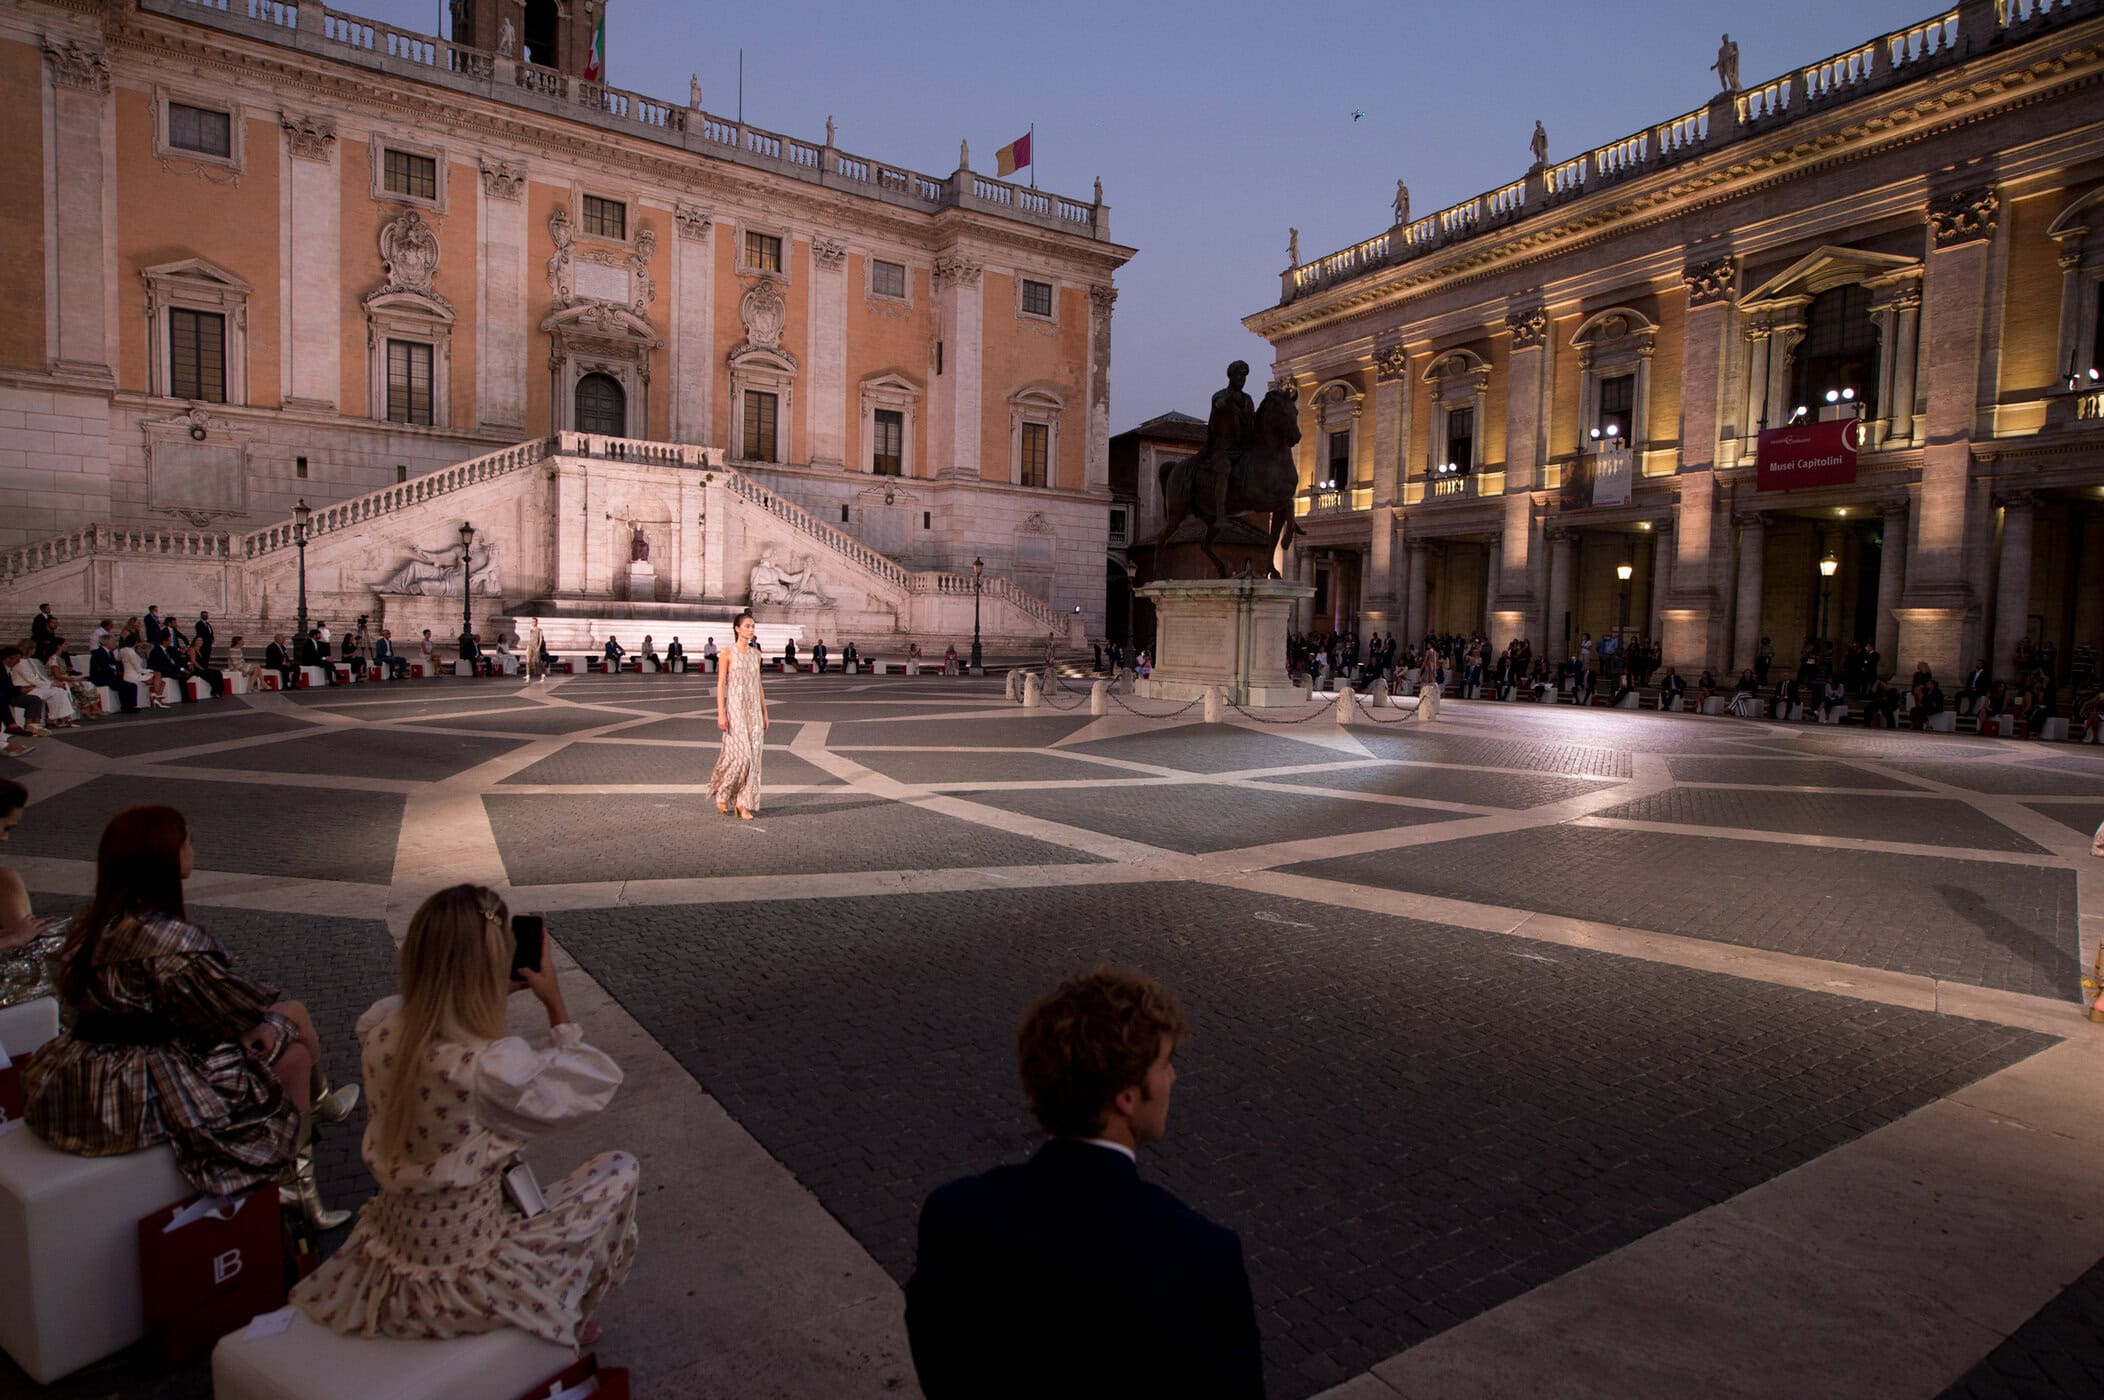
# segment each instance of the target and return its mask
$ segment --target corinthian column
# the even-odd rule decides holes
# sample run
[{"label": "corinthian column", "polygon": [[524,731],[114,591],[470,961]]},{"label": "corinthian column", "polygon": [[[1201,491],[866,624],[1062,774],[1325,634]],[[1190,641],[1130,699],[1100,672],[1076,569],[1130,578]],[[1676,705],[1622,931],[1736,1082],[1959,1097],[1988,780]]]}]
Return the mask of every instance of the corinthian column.
[{"label": "corinthian column", "polygon": [[2016,643],[2027,635],[2029,624],[2029,599],[2031,582],[2034,497],[2030,491],[2016,491],[2002,495],[2003,519],[1999,572],[1997,576],[1993,673],[1999,677],[2011,677]]},{"label": "corinthian column", "polygon": [[1751,668],[1757,655],[1760,635],[1764,581],[1764,515],[1758,511],[1747,511],[1735,517],[1740,528],[1732,670],[1743,671]]},{"label": "corinthian column", "polygon": [[107,269],[112,262],[104,211],[106,176],[103,157],[105,121],[110,109],[111,76],[107,53],[98,45],[71,39],[52,39],[43,48],[52,94],[51,162],[49,166],[56,238],[46,248],[46,258],[56,263],[55,300],[45,311],[55,340],[53,369],[61,375],[104,383],[111,381]]}]

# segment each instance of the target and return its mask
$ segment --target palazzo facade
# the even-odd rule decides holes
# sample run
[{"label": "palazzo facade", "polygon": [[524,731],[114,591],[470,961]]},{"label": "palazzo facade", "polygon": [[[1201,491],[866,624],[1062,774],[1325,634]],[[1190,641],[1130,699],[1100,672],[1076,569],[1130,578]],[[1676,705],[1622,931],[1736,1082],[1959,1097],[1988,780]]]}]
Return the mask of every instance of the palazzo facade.
[{"label": "palazzo facade", "polygon": [[[1418,219],[1399,190],[1397,224],[1357,245],[1285,270],[1278,303],[1244,320],[1275,347],[1275,375],[1301,391],[1301,536],[1284,568],[1330,600],[1314,627],[1525,638],[1554,661],[1591,632],[1662,637],[1666,662],[1687,671],[1747,668],[1765,636],[1787,670],[1806,640],[1875,642],[1887,673],[1927,661],[1946,681],[1983,656],[2005,675],[2020,639],[2052,642],[2065,662],[2094,655],[2104,631],[2104,6],[2094,0],[1972,0],[1571,159],[1539,158],[1520,180]],[[1826,424],[1856,444],[1855,463],[1798,489],[1761,488],[1762,433]]]},{"label": "palazzo facade", "polygon": [[[298,499],[322,509],[505,447],[569,434],[698,446],[904,568],[969,573],[972,560],[1100,632],[1109,510],[1107,443],[1113,273],[1133,252],[1110,241],[1108,207],[977,175],[964,149],[954,172],[928,176],[835,146],[762,130],[703,110],[699,89],[672,103],[592,81],[593,5],[537,0],[457,0],[450,39],[410,32],[324,7],[256,0],[27,0],[0,13],[0,98],[10,115],[0,153],[13,192],[0,226],[0,579],[51,541],[162,531],[180,553],[284,520]],[[606,526],[661,537],[695,522],[636,520]]]}]

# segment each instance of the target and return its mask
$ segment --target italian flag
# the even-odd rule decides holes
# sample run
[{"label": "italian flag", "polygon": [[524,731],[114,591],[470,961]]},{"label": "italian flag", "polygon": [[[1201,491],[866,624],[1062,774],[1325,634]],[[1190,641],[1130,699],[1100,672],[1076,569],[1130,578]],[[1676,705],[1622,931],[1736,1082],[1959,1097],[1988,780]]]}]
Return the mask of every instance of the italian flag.
[{"label": "italian flag", "polygon": [[998,176],[1005,177],[1032,163],[1031,145],[1032,139],[1030,133],[997,151]]},{"label": "italian flag", "polygon": [[593,33],[588,57],[583,75],[587,81],[602,81],[604,73],[604,16],[603,11],[598,20]]}]

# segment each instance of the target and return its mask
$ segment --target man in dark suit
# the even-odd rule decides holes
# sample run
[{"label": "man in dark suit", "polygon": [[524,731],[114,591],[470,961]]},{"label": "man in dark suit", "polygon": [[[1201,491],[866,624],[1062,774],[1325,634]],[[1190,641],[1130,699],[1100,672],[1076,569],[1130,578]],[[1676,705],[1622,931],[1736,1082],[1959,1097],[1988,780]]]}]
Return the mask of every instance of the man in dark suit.
[{"label": "man in dark suit", "polygon": [[175,646],[163,628],[164,641],[149,646],[147,664],[152,671],[169,679],[171,688],[185,704],[191,701],[189,689],[184,683],[191,671],[181,651]]},{"label": "man in dark suit", "polygon": [[669,673],[684,673],[686,669],[684,648],[676,634],[670,641],[665,654],[666,667]]},{"label": "man in dark suit", "polygon": [[104,643],[91,651],[89,658],[89,680],[96,686],[109,688],[118,695],[122,712],[131,713],[138,711],[140,698],[138,684],[125,681],[120,660],[106,638]]},{"label": "man in dark suit", "polygon": [[401,680],[407,676],[408,661],[395,653],[391,640],[391,631],[382,629],[375,644],[373,659],[375,664],[384,668],[391,680]]},{"label": "man in dark suit", "polygon": [[51,614],[49,602],[40,604],[37,613],[33,616],[31,637],[33,654],[40,660],[48,657],[59,641],[63,640],[58,633],[55,620]]},{"label": "man in dark suit", "polygon": [[209,621],[209,612],[201,610],[193,630],[193,638],[201,643],[198,658],[201,665],[209,666],[215,633]]},{"label": "man in dark suit", "polygon": [[145,638],[149,646],[160,645],[165,639],[165,625],[158,611],[157,605],[150,605],[143,622]]},{"label": "man in dark suit", "polygon": [[264,667],[280,674],[282,689],[289,690],[295,686],[297,673],[293,653],[284,634],[277,634],[272,642],[265,648]]},{"label": "man in dark suit", "polygon": [[1170,1057],[1186,1027],[1172,992],[1132,969],[1100,968],[1070,979],[1029,1008],[1018,1035],[1022,1077],[1036,1116],[1051,1139],[1031,1160],[951,1183],[930,1195],[921,1214],[916,1269],[906,1288],[909,1342],[927,1400],[985,1397],[1256,1397],[1263,1396],[1260,1340],[1239,1238],[1138,1176],[1135,1148],[1163,1136],[1175,1074]]}]

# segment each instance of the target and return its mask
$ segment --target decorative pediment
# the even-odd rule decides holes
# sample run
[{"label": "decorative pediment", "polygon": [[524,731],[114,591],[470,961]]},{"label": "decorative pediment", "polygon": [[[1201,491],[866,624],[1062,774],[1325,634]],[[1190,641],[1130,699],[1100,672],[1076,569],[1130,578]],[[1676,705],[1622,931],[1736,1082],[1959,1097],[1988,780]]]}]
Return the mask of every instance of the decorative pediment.
[{"label": "decorative pediment", "polygon": [[1364,395],[1357,386],[1344,379],[1332,379],[1318,387],[1313,396],[1313,402],[1321,408],[1338,408],[1349,407],[1355,414]]},{"label": "decorative pediment", "polygon": [[1649,339],[1654,336],[1658,328],[1656,323],[1629,307],[1618,306],[1597,313],[1587,318],[1572,337],[1571,345],[1580,348],[1606,342],[1619,341],[1631,336]]},{"label": "decorative pediment", "polygon": [[742,370],[763,370],[785,375],[795,375],[798,370],[797,360],[791,353],[777,348],[771,349],[747,344],[737,347],[727,356],[727,362],[731,367]]},{"label": "decorative pediment", "polygon": [[889,369],[866,376],[861,382],[861,389],[866,394],[918,397],[923,391],[920,384],[896,369]]},{"label": "decorative pediment", "polygon": [[1793,301],[1801,302],[1839,286],[1860,283],[1873,285],[1920,276],[1923,264],[1916,258],[1829,245],[1814,250],[1740,299],[1740,310],[1755,310]]},{"label": "decorative pediment", "polygon": [[2062,243],[2073,237],[2078,243],[2100,219],[2104,219],[2104,185],[2100,185],[2078,199],[2057,217],[2049,227],[2048,236]]},{"label": "decorative pediment", "polygon": [[1014,407],[1026,410],[1035,409],[1058,411],[1064,408],[1065,398],[1053,388],[1043,385],[1028,385],[1011,395],[1009,401]]},{"label": "decorative pediment", "polygon": [[1467,349],[1454,349],[1434,357],[1427,366],[1422,376],[1424,383],[1433,384],[1444,380],[1480,376],[1487,382],[1490,366],[1482,357]]},{"label": "decorative pediment", "polygon": [[194,287],[209,287],[244,297],[252,291],[252,285],[238,276],[204,259],[194,257],[141,269],[141,276],[150,289],[162,283],[181,281]]},{"label": "decorative pediment", "polygon": [[638,347],[650,350],[662,348],[663,341],[644,318],[625,307],[602,302],[585,302],[557,308],[538,325],[541,332],[562,337],[573,344],[581,337],[609,342],[618,349],[631,351]]},{"label": "decorative pediment", "polygon": [[388,317],[398,321],[403,320],[421,319],[449,326],[456,321],[456,313],[450,302],[440,296],[383,288],[365,295],[361,303],[369,315]]}]

